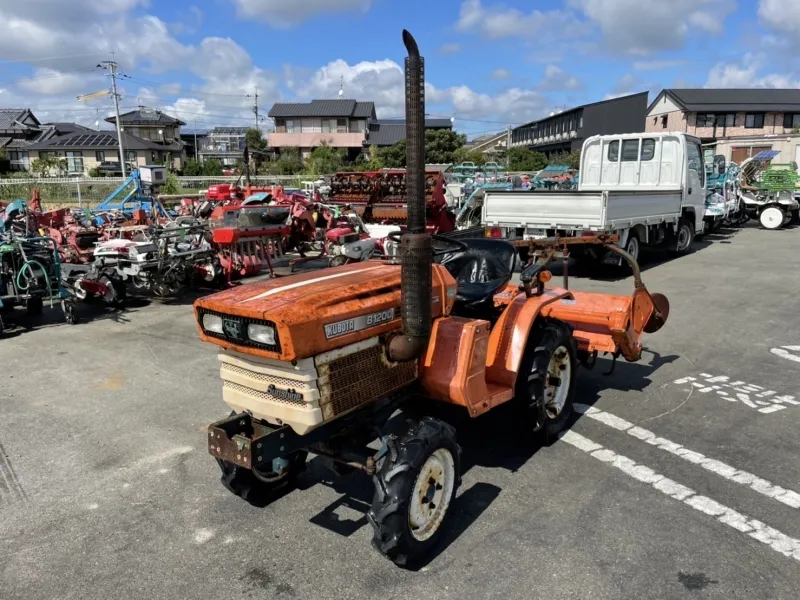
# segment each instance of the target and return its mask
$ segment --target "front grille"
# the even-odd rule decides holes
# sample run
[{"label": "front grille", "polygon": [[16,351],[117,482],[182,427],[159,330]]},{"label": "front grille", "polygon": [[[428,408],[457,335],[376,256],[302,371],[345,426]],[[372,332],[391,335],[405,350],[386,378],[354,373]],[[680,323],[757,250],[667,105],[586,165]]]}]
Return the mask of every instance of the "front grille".
[{"label": "front grille", "polygon": [[[274,322],[266,320],[248,318],[239,316],[229,315],[200,307],[198,310],[198,317],[199,323],[205,334],[209,337],[221,340],[240,346],[257,348],[278,354],[281,352],[280,340],[277,328]],[[230,337],[224,333],[218,333],[207,331],[202,326],[202,319],[205,314],[215,315],[224,319],[233,320],[241,323],[241,330],[243,334],[241,338]],[[275,344],[271,345],[262,344],[249,340],[246,335],[247,324],[258,324],[272,327],[275,331]]]},{"label": "front grille", "polygon": [[307,404],[303,398],[297,399],[290,399],[280,398],[271,394],[268,392],[264,392],[226,380],[223,380],[223,388],[227,388],[242,394],[251,396],[273,402],[277,402],[285,404],[305,408]]},{"label": "front grille", "polygon": [[312,389],[309,385],[297,380],[268,374],[244,368],[224,362],[221,366],[221,375],[223,379],[227,379],[224,374],[228,373],[235,374],[278,386],[295,388]]},{"label": "front grille", "polygon": [[383,346],[376,344],[334,360],[326,365],[319,366],[320,380],[320,405],[325,419],[330,419],[368,402],[385,396],[413,382],[417,374],[417,360],[404,363],[389,363],[385,357]]}]

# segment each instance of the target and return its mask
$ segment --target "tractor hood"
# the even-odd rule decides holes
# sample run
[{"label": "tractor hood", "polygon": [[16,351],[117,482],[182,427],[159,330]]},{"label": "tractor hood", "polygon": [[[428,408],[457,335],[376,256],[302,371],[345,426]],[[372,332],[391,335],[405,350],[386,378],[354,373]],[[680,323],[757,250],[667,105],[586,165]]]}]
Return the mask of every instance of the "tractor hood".
[{"label": "tractor hood", "polygon": [[[400,266],[380,261],[369,261],[240,286],[195,301],[195,311],[202,340],[243,353],[288,361],[309,357],[371,337],[400,329]],[[432,308],[434,317],[449,313],[455,298],[457,285],[444,267],[434,265],[432,276],[433,291]],[[266,345],[253,341],[248,335],[248,325],[260,325],[275,328],[275,344]],[[213,322],[216,332],[203,325],[207,314],[207,325]]]}]

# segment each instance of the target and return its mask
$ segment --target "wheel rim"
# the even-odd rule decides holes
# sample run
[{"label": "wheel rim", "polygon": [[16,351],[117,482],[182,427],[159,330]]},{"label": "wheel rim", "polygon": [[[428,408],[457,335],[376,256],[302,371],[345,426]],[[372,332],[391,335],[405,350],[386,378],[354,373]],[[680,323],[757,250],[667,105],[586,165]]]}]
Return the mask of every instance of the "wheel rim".
[{"label": "wheel rim", "polygon": [[74,296],[80,300],[85,300],[87,296],[87,292],[82,288],[82,284],[84,280],[83,276],[76,278],[75,283],[73,287],[74,289]]},{"label": "wheel rim", "polygon": [[690,240],[690,232],[689,228],[685,223],[679,227],[678,236],[677,247],[678,251],[683,251],[688,247]]},{"label": "wheel rim", "polygon": [[560,415],[566,403],[571,382],[571,362],[569,353],[566,347],[560,345],[552,355],[548,366],[547,377],[544,388],[544,394],[545,408],[548,418],[555,419]]},{"label": "wheel rim", "polygon": [[763,226],[770,229],[779,228],[783,221],[783,214],[778,208],[766,208],[761,214],[760,220]]},{"label": "wheel rim", "polygon": [[442,524],[450,503],[455,483],[455,464],[451,452],[445,448],[439,448],[431,454],[423,465],[416,480],[412,493],[409,510],[409,523],[412,535],[417,541],[424,542],[433,536]]},{"label": "wheel rim", "polygon": [[633,260],[638,260],[639,245],[638,238],[634,236],[629,238],[626,247],[626,251],[635,259]]}]

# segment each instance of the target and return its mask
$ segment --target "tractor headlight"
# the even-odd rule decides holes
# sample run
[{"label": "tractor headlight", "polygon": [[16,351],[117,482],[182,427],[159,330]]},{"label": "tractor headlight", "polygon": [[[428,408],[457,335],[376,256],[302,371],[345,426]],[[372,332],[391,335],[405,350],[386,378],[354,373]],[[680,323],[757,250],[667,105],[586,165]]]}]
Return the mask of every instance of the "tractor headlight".
[{"label": "tractor headlight", "polygon": [[205,331],[219,334],[223,334],[223,328],[222,319],[220,316],[212,314],[204,314],[202,317],[202,326]]},{"label": "tractor headlight", "polygon": [[275,329],[270,326],[250,323],[247,327],[247,335],[250,340],[254,342],[268,346],[275,346]]}]

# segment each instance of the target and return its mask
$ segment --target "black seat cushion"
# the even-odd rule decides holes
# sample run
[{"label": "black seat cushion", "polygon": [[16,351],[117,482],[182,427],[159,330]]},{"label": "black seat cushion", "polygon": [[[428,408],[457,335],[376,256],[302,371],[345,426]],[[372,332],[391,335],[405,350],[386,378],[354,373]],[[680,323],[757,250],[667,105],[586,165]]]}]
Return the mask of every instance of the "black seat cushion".
[{"label": "black seat cushion", "polygon": [[445,267],[458,283],[456,302],[462,305],[475,305],[491,301],[493,296],[503,288],[511,279],[516,263],[517,254],[514,246],[507,241],[481,238],[461,240],[467,245],[467,249],[451,252],[442,256],[439,262]]}]

